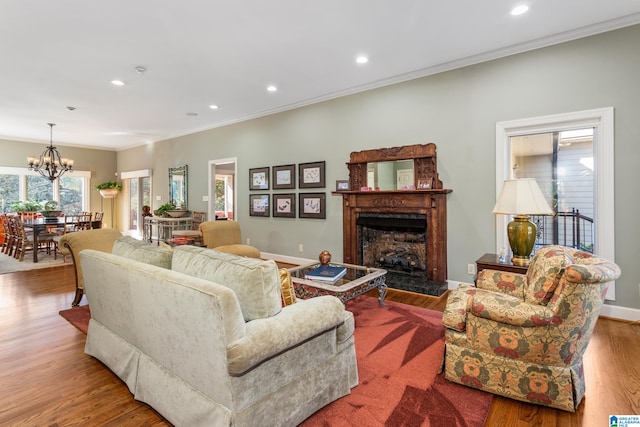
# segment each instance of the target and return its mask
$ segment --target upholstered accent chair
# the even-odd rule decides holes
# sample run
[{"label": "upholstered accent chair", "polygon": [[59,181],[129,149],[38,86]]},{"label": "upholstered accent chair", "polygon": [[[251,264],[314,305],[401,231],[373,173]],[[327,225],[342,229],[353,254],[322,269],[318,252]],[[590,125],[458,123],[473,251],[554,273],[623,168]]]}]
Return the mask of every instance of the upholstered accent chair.
[{"label": "upholstered accent chair", "polygon": [[476,286],[463,284],[449,295],[443,317],[445,328],[445,349],[444,364],[445,376],[448,380],[510,398],[574,412],[585,394],[583,356],[593,332],[605,295],[608,283],[620,277],[620,269],[616,264],[582,251],[560,246],[547,246],[536,252],[526,275],[484,269],[478,275]]},{"label": "upholstered accent chair", "polygon": [[115,229],[103,228],[95,229],[63,234],[58,241],[58,246],[61,254],[66,255],[71,255],[74,263],[76,280],[76,291],[72,306],[78,306],[84,294],[84,279],[79,255],[82,250],[87,249],[91,249],[103,252],[110,253],[116,240],[122,236],[121,232]]},{"label": "upholstered accent chair", "polygon": [[260,251],[253,246],[242,244],[240,225],[236,221],[226,220],[215,220],[201,223],[199,228],[202,235],[203,243],[207,248],[216,250],[222,252],[243,256],[255,258],[260,258]]}]

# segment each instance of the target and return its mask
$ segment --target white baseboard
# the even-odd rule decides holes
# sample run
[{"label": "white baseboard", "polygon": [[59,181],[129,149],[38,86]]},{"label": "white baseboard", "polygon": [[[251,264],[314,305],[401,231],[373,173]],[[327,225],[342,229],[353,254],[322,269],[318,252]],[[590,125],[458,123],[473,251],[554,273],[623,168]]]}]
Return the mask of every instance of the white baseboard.
[{"label": "white baseboard", "polygon": [[629,321],[640,321],[640,310],[638,309],[624,307],[607,304],[604,304],[601,309],[600,315],[612,318]]},{"label": "white baseboard", "polygon": [[319,261],[317,260],[294,257],[279,254],[275,254],[271,253],[261,252],[261,258],[266,259],[270,259],[279,262],[288,263],[286,264],[303,265],[310,264]]},{"label": "white baseboard", "polygon": [[[624,307],[608,304],[604,304],[599,315],[611,318],[616,319],[628,321],[640,321],[640,310],[638,309]],[[465,283],[456,281],[448,280],[448,289],[453,290],[458,288],[460,284]]]}]

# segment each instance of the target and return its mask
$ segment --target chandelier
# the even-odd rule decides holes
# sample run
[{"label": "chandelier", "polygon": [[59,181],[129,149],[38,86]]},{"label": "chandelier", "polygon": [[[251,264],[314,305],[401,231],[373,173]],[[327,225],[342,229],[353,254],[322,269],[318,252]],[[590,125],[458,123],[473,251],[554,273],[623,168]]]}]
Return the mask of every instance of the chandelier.
[{"label": "chandelier", "polygon": [[56,148],[52,143],[52,136],[54,123],[49,123],[51,136],[50,139],[50,144],[42,153],[39,157],[35,157],[29,156],[28,159],[29,170],[33,170],[52,181],[63,175],[66,171],[72,171],[74,160],[64,157],[62,157]]}]

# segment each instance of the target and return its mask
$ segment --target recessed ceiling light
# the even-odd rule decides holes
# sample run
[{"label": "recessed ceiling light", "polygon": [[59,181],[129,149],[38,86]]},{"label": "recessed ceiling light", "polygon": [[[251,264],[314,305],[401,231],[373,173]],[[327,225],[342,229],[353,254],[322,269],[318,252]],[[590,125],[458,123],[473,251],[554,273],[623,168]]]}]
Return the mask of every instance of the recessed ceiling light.
[{"label": "recessed ceiling light", "polygon": [[523,14],[527,12],[529,8],[529,7],[525,5],[521,5],[516,7],[511,11],[511,15],[515,16]]},{"label": "recessed ceiling light", "polygon": [[356,62],[359,64],[364,64],[368,62],[368,57],[364,56],[359,56],[356,58]]},{"label": "recessed ceiling light", "polygon": [[267,91],[272,92],[276,92],[278,90],[276,86],[274,85],[270,85],[267,87]]},{"label": "recessed ceiling light", "polygon": [[116,86],[123,86],[126,84],[123,81],[119,80],[112,80],[111,83],[112,84]]},{"label": "recessed ceiling light", "polygon": [[209,108],[215,110],[219,109],[219,106],[217,105],[210,105]]}]

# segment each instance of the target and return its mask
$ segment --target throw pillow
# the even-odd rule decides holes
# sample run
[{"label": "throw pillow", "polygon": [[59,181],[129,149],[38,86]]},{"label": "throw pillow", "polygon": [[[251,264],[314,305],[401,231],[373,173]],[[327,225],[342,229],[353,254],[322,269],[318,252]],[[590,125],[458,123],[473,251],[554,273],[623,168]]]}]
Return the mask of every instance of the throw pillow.
[{"label": "throw pillow", "polygon": [[285,268],[281,268],[279,271],[280,280],[281,288],[281,295],[282,307],[287,306],[296,303],[296,296],[295,291],[289,270]]}]

